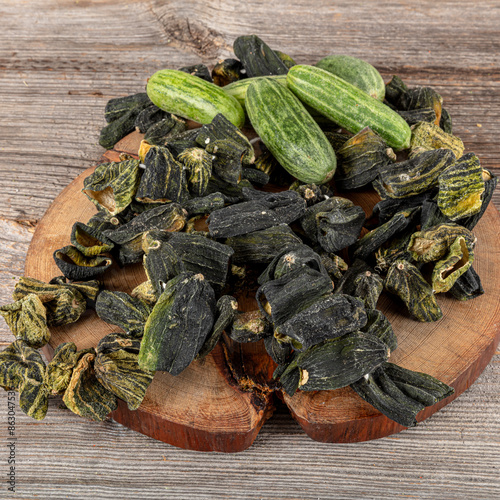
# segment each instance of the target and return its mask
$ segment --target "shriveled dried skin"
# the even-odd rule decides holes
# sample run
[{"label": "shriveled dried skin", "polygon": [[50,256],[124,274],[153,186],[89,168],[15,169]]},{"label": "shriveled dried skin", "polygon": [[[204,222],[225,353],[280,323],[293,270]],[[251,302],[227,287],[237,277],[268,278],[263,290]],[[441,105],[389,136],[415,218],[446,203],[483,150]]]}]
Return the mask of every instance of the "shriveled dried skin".
[{"label": "shriveled dried skin", "polygon": [[76,345],[72,342],[66,342],[68,343],[59,344],[54,352],[54,356],[46,368],[46,385],[49,392],[54,395],[59,394],[63,394],[69,384],[72,375],[73,369],[78,361]]},{"label": "shriveled dried skin", "polygon": [[443,214],[453,221],[476,214],[480,211],[482,203],[482,195],[485,189],[485,185],[482,174],[483,170],[480,165],[479,160],[474,153],[470,153],[463,156],[441,173],[439,177],[439,190],[437,203]]},{"label": "shriveled dried skin", "polygon": [[150,280],[146,280],[146,281],[140,284],[133,289],[131,293],[131,297],[136,298],[151,306],[152,306],[156,303],[157,299],[153,286]]},{"label": "shriveled dried skin", "polygon": [[325,213],[321,212],[316,214],[317,226],[317,238],[318,242],[325,251],[334,253],[341,250],[349,246],[357,241],[365,220],[365,214],[361,206],[355,206],[335,209]]},{"label": "shriveled dried skin", "polygon": [[299,237],[295,235],[288,225],[279,225],[263,230],[239,236],[228,238],[225,243],[235,251],[231,262],[238,265],[245,264],[257,264],[262,263],[266,264],[272,261],[275,256],[284,249],[302,243]]},{"label": "shriveled dried skin", "polygon": [[342,279],[343,273],[347,271],[348,267],[347,263],[339,256],[335,254],[330,254],[326,252],[323,252],[320,254],[321,258],[321,263],[336,286],[337,282]]},{"label": "shriveled dried skin", "polygon": [[384,315],[382,312],[376,309],[366,309],[367,319],[367,324],[359,330],[363,332],[377,337],[386,344],[389,350],[389,353],[394,351],[397,347],[397,338],[388,319]]},{"label": "shriveled dried skin", "polygon": [[273,322],[275,327],[285,322],[297,313],[313,304],[315,302],[333,291],[333,285],[328,275],[307,267],[295,269],[277,279],[266,282],[257,290],[256,297],[259,308],[269,321]]},{"label": "shriveled dried skin", "polygon": [[343,294],[337,294],[325,297],[317,301],[309,307],[300,311],[275,329],[280,338],[288,338],[296,350],[303,351],[325,340],[331,339],[360,329],[367,323],[367,317],[363,302],[355,297]]},{"label": "shriveled dried skin", "polygon": [[332,197],[315,204],[307,208],[304,214],[300,219],[300,223],[304,231],[310,240],[314,243],[318,243],[318,222],[317,215],[320,213],[327,213],[333,210],[342,210],[354,206],[353,202],[345,198],[339,197]]},{"label": "shriveled dried skin", "polygon": [[91,280],[104,273],[112,265],[112,259],[108,257],[103,256],[87,257],[80,252],[76,247],[70,245],[54,251],[53,257],[56,264],[65,277],[71,280],[77,281],[82,280]]},{"label": "shriveled dried skin", "polygon": [[384,284],[385,288],[390,292],[398,296],[405,304],[410,314],[418,320],[424,322],[430,322],[439,320],[442,316],[442,312],[437,302],[431,286],[427,283],[418,269],[412,264],[403,260],[397,260],[389,269]]},{"label": "shriveled dried skin", "polygon": [[212,330],[206,339],[195,359],[199,359],[203,358],[213,350],[224,332],[233,322],[237,313],[238,303],[234,297],[225,295],[218,299],[216,306],[216,319]]},{"label": "shriveled dried skin", "polygon": [[246,77],[245,71],[242,64],[239,60],[231,58],[219,60],[212,70],[212,78],[214,83],[219,86],[222,87],[231,83],[239,80]]},{"label": "shriveled dried skin", "polygon": [[212,155],[201,148],[188,148],[181,153],[177,158],[177,160],[186,166],[188,173],[187,180],[190,192],[194,196],[199,197],[204,195],[208,185],[208,183],[212,174]]},{"label": "shriveled dried skin", "polygon": [[464,238],[459,236],[451,245],[446,256],[435,264],[432,275],[432,286],[435,293],[440,293],[449,291],[453,286],[458,278],[468,270],[474,261],[474,255],[472,248],[468,247]]},{"label": "shriveled dried skin", "polygon": [[112,333],[100,340],[96,348],[95,371],[96,377],[102,385],[116,396],[126,402],[129,409],[134,410],[139,407],[154,376],[154,372],[140,368],[138,364],[138,356],[140,348],[140,340],[131,339],[116,333]]},{"label": "shriveled dried skin", "polygon": [[99,295],[96,302],[96,314],[103,320],[121,328],[130,336],[136,338],[142,337],[144,331],[144,327],[151,311],[151,307],[141,300],[132,297],[124,292],[116,291],[103,290]]},{"label": "shriveled dried skin", "polygon": [[188,213],[188,217],[193,217],[193,216],[209,214],[215,210],[223,208],[225,204],[224,196],[219,192],[215,192],[202,197],[193,198],[183,203],[182,206]]},{"label": "shriveled dried skin", "polygon": [[159,370],[167,371],[173,375],[178,375],[193,361],[213,327],[216,303],[214,291],[204,279],[202,275],[186,272],[169,281],[147,320],[139,355],[139,367],[153,371]]},{"label": "shriveled dried skin", "polygon": [[271,336],[273,331],[270,323],[262,313],[261,311],[257,310],[248,312],[236,314],[235,318],[232,324],[231,330],[229,334],[230,338],[236,342],[243,343],[255,342],[267,337]]},{"label": "shriveled dried skin", "polygon": [[354,296],[361,299],[364,303],[366,309],[375,309],[379,298],[383,288],[383,280],[379,274],[368,271],[360,274],[354,279],[355,290],[354,291]]},{"label": "shriveled dried skin", "polygon": [[420,122],[412,127],[412,134],[410,144],[410,149],[414,150],[418,147],[427,150],[432,150],[441,148],[451,150],[455,154],[456,158],[460,158],[463,154],[465,148],[461,139],[445,132],[437,124],[425,122]]},{"label": "shriveled dried skin", "polygon": [[293,372],[299,371],[300,375],[298,386],[301,390],[309,391],[314,390],[335,390],[351,384],[365,375],[372,372],[388,358],[388,350],[386,345],[376,337],[360,332],[353,332],[336,339],[328,340],[312,347],[307,350],[296,355],[280,377],[282,384],[290,375],[294,377]]},{"label": "shriveled dried skin", "polygon": [[207,281],[218,290],[222,289],[228,280],[231,259],[234,252],[231,247],[198,234],[174,233],[166,234],[166,240],[172,247],[180,259],[185,270],[198,274],[202,274]]},{"label": "shriveled dried skin", "polygon": [[416,208],[412,208],[398,212],[388,221],[367,233],[353,244],[353,259],[357,258],[365,260],[391,238],[405,229],[411,222],[415,214],[420,209]]},{"label": "shriveled dried skin", "polygon": [[390,220],[396,213],[417,207],[421,207],[427,200],[435,195],[434,189],[405,198],[387,198],[380,201],[373,206],[372,216],[378,217],[379,224],[383,224]]},{"label": "shriveled dried skin", "polygon": [[306,267],[313,269],[327,276],[328,274],[322,263],[321,258],[318,254],[307,245],[302,244],[291,248],[285,249],[276,256],[266,269],[259,277],[257,281],[261,285],[271,280],[278,279],[295,269]]},{"label": "shriveled dried skin", "polygon": [[133,199],[139,185],[140,179],[140,175],[139,160],[126,160],[128,161],[105,163],[97,166],[94,172],[84,180],[84,185],[82,192],[99,208],[104,208],[112,215],[118,214],[127,208]]},{"label": "shriveled dried skin", "polygon": [[438,185],[438,177],[443,171],[455,161],[456,156],[450,149],[433,149],[424,152],[406,161],[395,163],[380,172],[379,177],[373,182],[373,186],[378,193],[383,198],[404,198],[417,195],[426,191]]},{"label": "shriveled dried skin", "polygon": [[44,419],[48,406],[48,391],[45,382],[45,364],[39,352],[29,346],[23,340],[16,340],[0,353],[0,386],[7,390],[16,390],[20,393],[19,402],[21,410],[29,416],[38,420]]},{"label": "shriveled dried skin", "polygon": [[355,189],[368,184],[376,178],[380,170],[393,162],[392,158],[390,154],[392,151],[387,145],[383,139],[370,129],[366,127],[344,143],[337,152],[338,162],[337,170],[335,174],[335,181],[337,186],[341,189]]},{"label": "shriveled dried skin", "polygon": [[77,248],[81,253],[87,257],[93,257],[103,253],[110,252],[114,247],[114,243],[103,235],[98,229],[88,226],[80,222],[76,222],[73,226],[70,238],[71,244]]},{"label": "shriveled dried skin", "polygon": [[437,118],[434,108],[430,107],[423,108],[405,111],[397,111],[398,113],[410,126],[422,121],[433,123],[435,123]]},{"label": "shriveled dried skin", "polygon": [[94,368],[95,352],[88,352],[81,356],[73,370],[71,378],[63,397],[63,401],[67,408],[79,415],[97,421],[103,421],[110,412],[114,411],[117,407],[116,396],[103,386],[97,379]]},{"label": "shriveled dried skin", "polygon": [[155,295],[158,298],[162,293],[164,284],[177,275],[186,270],[179,255],[171,244],[167,240],[164,232],[152,230],[144,234],[142,243],[142,247],[145,253],[143,259],[143,263],[147,278],[151,283],[153,287]]},{"label": "shriveled dried skin", "polygon": [[363,377],[351,386],[362,398],[391,419],[402,425],[409,427],[416,425],[416,416],[424,407],[433,405],[454,393],[454,389],[427,374],[408,370],[392,363],[385,362],[377,370],[367,377]]},{"label": "shriveled dried skin", "polygon": [[139,248],[141,245],[141,241],[142,235],[146,232],[153,229],[168,232],[172,232],[181,231],[184,227],[187,217],[187,213],[178,203],[172,203],[161,205],[138,215],[125,224],[113,231],[105,231],[105,235],[114,242],[119,245],[134,241],[138,241]]},{"label": "shriveled dried skin", "polygon": [[435,90],[429,87],[416,87],[412,89],[408,89],[403,93],[401,95],[396,104],[398,110],[411,111],[416,111],[431,108],[434,112],[434,118],[433,122],[435,125],[439,125],[442,112],[442,105],[443,99]]},{"label": "shriveled dried skin", "polygon": [[482,286],[480,278],[472,266],[468,268],[469,269],[457,279],[449,291],[456,299],[464,301],[477,297],[485,293]]},{"label": "shriveled dried skin", "polygon": [[396,260],[401,259],[409,261],[411,260],[411,254],[408,249],[408,245],[411,237],[414,231],[414,227],[411,227],[393,237],[375,251],[375,258],[377,263],[374,269],[380,272],[385,272]]},{"label": "shriveled dried skin", "polygon": [[454,223],[449,223],[430,227],[430,228],[424,231],[415,232],[411,237],[408,245],[408,249],[411,253],[412,258],[419,262],[429,262],[440,259],[445,256],[450,246],[458,237],[462,237],[469,251],[472,252],[475,244],[476,238],[471,232],[462,226]]},{"label": "shriveled dried skin", "polygon": [[279,365],[287,362],[293,351],[293,348],[291,344],[286,342],[284,343],[279,341],[273,334],[269,336],[264,338],[264,343],[266,351],[275,363]]},{"label": "shriveled dried skin", "polygon": [[24,341],[29,346],[33,348],[39,348],[45,345],[50,339],[50,332],[47,325],[46,310],[40,298],[35,294],[31,293],[23,297],[11,304],[5,305],[0,307],[0,312],[16,339]]},{"label": "shriveled dried skin", "polygon": [[[13,294],[13,299],[18,300],[30,294],[35,294],[39,297],[45,308],[46,313],[47,325],[59,325],[71,323],[77,321],[86,309],[86,299],[80,291],[80,284],[65,284],[67,283],[56,284],[46,283],[36,279],[22,276],[19,280],[15,287]],[[81,290],[86,292],[90,295],[90,299],[95,298],[98,286],[95,282],[87,287],[81,283]]]},{"label": "shriveled dried skin", "polygon": [[144,160],[145,169],[140,181],[135,198],[139,201],[145,203],[150,203],[159,202],[163,203],[170,202],[181,203],[189,198],[186,176],[184,166],[175,159],[167,147],[161,146],[153,146],[148,151]]}]

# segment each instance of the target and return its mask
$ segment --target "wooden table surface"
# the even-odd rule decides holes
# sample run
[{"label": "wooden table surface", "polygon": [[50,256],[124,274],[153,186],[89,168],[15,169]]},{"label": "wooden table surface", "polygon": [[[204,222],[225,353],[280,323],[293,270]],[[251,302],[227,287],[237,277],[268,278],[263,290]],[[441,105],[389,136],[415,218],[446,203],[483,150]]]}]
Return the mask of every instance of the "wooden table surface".
[{"label": "wooden table surface", "polygon": [[[9,303],[16,277],[22,275],[27,249],[37,223],[58,193],[104,153],[98,142],[106,100],[143,90],[147,77],[159,69],[198,63],[214,64],[218,59],[231,56],[232,41],[240,34],[256,33],[270,45],[291,55],[300,63],[312,63],[332,52],[364,58],[378,68],[387,81],[395,73],[411,85],[431,85],[441,93],[454,121],[454,130],[479,157],[483,166],[500,174],[499,122],[500,118],[500,2],[368,2],[289,1],[255,2],[200,0],[115,2],[111,0],[0,0],[0,303]],[[361,499],[411,498],[422,499],[494,499],[500,497],[500,356],[498,352],[476,383],[455,401],[417,427],[377,441],[346,445],[317,443],[308,438],[281,405],[266,424],[250,449],[234,455],[185,451],[140,435],[111,420],[95,424],[64,409],[60,399],[51,400],[47,417],[41,423],[25,416],[16,405],[16,495],[8,491],[7,393],[0,391],[0,498],[207,499]],[[4,322],[0,320],[0,345],[7,345],[14,339]],[[500,191],[495,192],[494,201],[500,207]]]}]

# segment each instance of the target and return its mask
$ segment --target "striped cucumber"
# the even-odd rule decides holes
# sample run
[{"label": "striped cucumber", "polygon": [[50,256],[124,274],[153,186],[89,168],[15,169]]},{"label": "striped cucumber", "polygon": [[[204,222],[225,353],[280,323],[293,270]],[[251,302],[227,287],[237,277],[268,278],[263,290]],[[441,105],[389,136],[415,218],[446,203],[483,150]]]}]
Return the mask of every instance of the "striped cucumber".
[{"label": "striped cucumber", "polygon": [[264,143],[282,166],[292,175],[301,181],[307,183],[324,183],[331,179],[336,170],[336,159],[334,151],[327,138],[301,102],[293,94],[290,90],[272,79],[264,78],[253,81],[248,88],[246,95],[246,108],[250,122]]},{"label": "striped cucumber", "polygon": [[385,84],[379,72],[372,65],[361,59],[345,55],[329,55],[317,62],[315,66],[331,73],[359,88],[378,100],[383,102],[385,95]]},{"label": "striped cucumber", "polygon": [[196,76],[181,71],[167,69],[156,72],[148,81],[146,90],[150,99],[155,105],[164,110],[184,118],[187,118],[202,124],[210,123],[217,114],[221,113],[236,126],[240,127],[244,124],[245,116],[243,109],[236,99],[226,93],[219,87]]},{"label": "striped cucumber", "polygon": [[410,144],[411,131],[406,121],[390,108],[353,85],[330,73],[318,67],[303,65],[297,65],[290,68],[287,77],[287,85],[300,100],[350,132],[356,133],[368,126],[382,137],[390,147],[399,150],[408,148]]},{"label": "striped cucumber", "polygon": [[236,99],[245,110],[245,99],[248,88],[250,84],[257,80],[267,78],[272,79],[276,81],[286,87],[286,75],[274,75],[270,76],[264,76],[248,78],[243,79],[232,83],[221,88],[226,94],[236,98]]}]

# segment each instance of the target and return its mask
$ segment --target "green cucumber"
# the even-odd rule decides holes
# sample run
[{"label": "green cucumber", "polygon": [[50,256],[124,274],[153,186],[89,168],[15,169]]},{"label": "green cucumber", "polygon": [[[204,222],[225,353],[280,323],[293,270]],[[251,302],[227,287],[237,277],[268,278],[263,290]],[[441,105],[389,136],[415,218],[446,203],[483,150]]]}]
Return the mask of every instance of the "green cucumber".
[{"label": "green cucumber", "polygon": [[315,66],[331,73],[359,88],[378,100],[383,102],[385,95],[385,84],[379,72],[371,65],[365,61],[358,58],[345,55],[329,55],[316,63]]},{"label": "green cucumber", "polygon": [[290,68],[287,77],[287,85],[299,99],[348,131],[355,134],[368,126],[382,137],[390,147],[399,150],[408,148],[410,144],[411,130],[405,120],[390,108],[353,85],[330,73],[318,67],[303,65],[297,65]]},{"label": "green cucumber", "polygon": [[181,71],[167,69],[156,72],[148,81],[146,90],[151,101],[160,108],[175,115],[204,124],[210,123],[217,114],[221,113],[237,127],[241,127],[245,120],[245,114],[241,106],[236,99],[226,93],[218,86],[193,75]]},{"label": "green cucumber", "polygon": [[336,160],[335,153],[327,138],[301,102],[293,94],[289,89],[272,79],[265,78],[252,81],[246,94],[246,108],[251,124],[264,143],[281,165],[292,175],[304,183],[324,183],[331,179],[336,170]]},{"label": "green cucumber", "polygon": [[268,78],[276,81],[286,87],[286,75],[273,75],[269,76],[264,76],[247,78],[234,82],[222,87],[222,89],[226,94],[235,98],[239,102],[241,106],[245,109],[245,99],[248,88],[251,83],[260,79],[264,79]]}]

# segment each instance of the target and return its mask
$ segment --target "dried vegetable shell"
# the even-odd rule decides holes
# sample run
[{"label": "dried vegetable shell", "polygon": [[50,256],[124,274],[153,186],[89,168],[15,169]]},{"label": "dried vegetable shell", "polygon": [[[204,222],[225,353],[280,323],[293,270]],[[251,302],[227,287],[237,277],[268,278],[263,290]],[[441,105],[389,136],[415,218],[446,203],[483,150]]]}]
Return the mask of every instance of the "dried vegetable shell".
[{"label": "dried vegetable shell", "polygon": [[159,202],[163,203],[170,202],[181,203],[189,198],[185,170],[182,164],[177,161],[167,147],[159,146],[152,146],[148,151],[144,160],[145,169],[140,181],[135,197],[139,202],[150,203]]},{"label": "dried vegetable shell", "polygon": [[134,410],[138,408],[143,400],[147,389],[153,380],[154,372],[140,368],[138,364],[138,358],[140,347],[140,340],[131,339],[116,333],[112,333],[101,339],[97,346],[94,367],[96,376],[102,386],[119,398],[126,402],[129,409]]},{"label": "dried vegetable shell", "polygon": [[376,336],[388,346],[389,353],[394,351],[397,347],[397,338],[390,323],[383,313],[376,309],[372,309],[366,308],[367,322],[365,326],[359,329],[364,333]]},{"label": "dried vegetable shell", "polygon": [[125,97],[115,98],[108,101],[105,107],[104,116],[107,122],[109,123],[124,115],[135,108],[142,109],[152,104],[150,100],[145,92],[130,95]]},{"label": "dried vegetable shell", "polygon": [[36,294],[31,293],[10,304],[5,305],[0,307],[0,312],[16,339],[24,341],[29,347],[36,348],[44,346],[50,340],[50,332],[47,326],[46,311],[42,302]]},{"label": "dried vegetable shell", "polygon": [[[146,141],[151,145],[158,145],[163,146],[171,137],[174,138],[179,134],[186,131],[186,122],[182,119],[174,115],[166,117],[149,127],[144,137],[144,141]],[[141,155],[141,151],[138,152],[142,162],[145,156]]]},{"label": "dried vegetable shell", "polygon": [[[79,290],[79,286],[65,283],[57,284],[46,283],[32,278],[22,276],[16,284],[13,294],[13,299],[18,300],[23,298],[30,294],[36,294],[45,307],[47,326],[58,325],[71,323],[77,321],[86,310],[87,302],[85,298]],[[96,286],[95,283],[88,292],[92,298],[96,296],[95,290]],[[82,283],[82,291],[85,289]]]},{"label": "dried vegetable shell", "polygon": [[100,290],[101,284],[98,280],[92,280],[80,282],[76,281],[68,282],[67,278],[63,276],[56,276],[49,281],[49,284],[59,285],[63,285],[70,289],[75,289],[82,294],[85,298],[87,302],[87,307],[91,307],[95,304],[95,300]]},{"label": "dried vegetable shell", "polygon": [[19,404],[22,411],[29,416],[38,420],[44,419],[48,406],[48,392],[45,383],[45,364],[42,357],[39,352],[31,347],[21,340],[17,340],[12,343],[0,353],[0,386],[7,390],[15,390],[20,393]]},{"label": "dried vegetable shell", "polygon": [[140,180],[140,175],[139,160],[126,160],[128,161],[105,163],[97,166],[93,173],[84,180],[84,185],[82,192],[99,208],[104,208],[112,215],[120,214],[131,202],[137,190]]},{"label": "dried vegetable shell", "polygon": [[173,248],[179,257],[186,271],[194,272],[196,274],[202,274],[207,281],[219,291],[227,283],[231,260],[234,251],[231,247],[197,234],[175,233],[170,233],[166,238],[168,242]]},{"label": "dried vegetable shell", "polygon": [[289,189],[295,191],[305,200],[308,207],[326,199],[322,190],[321,187],[313,183],[305,184],[293,183]]},{"label": "dried vegetable shell", "polygon": [[[243,132],[229,121],[223,114],[219,113],[213,119],[211,123],[203,125],[196,136],[196,141],[200,146],[205,148],[217,141],[226,141],[227,147],[235,152],[238,151],[239,157],[239,161],[245,164],[250,164],[254,162],[255,158],[255,153],[252,145],[249,140]],[[224,144],[223,142],[218,144]]]},{"label": "dried vegetable shell", "polygon": [[355,289],[354,280],[356,276],[367,271],[374,272],[372,268],[366,261],[359,259],[355,259],[349,267],[345,271],[337,285],[336,285],[334,293],[341,293],[351,295],[353,295]]},{"label": "dried vegetable shell", "polygon": [[455,154],[456,158],[460,158],[463,154],[465,148],[461,139],[445,132],[437,125],[433,123],[421,122],[412,127],[412,134],[410,144],[410,149],[413,150],[418,147],[428,150],[439,149],[449,149]]},{"label": "dried vegetable shell", "polygon": [[419,110],[427,108],[432,108],[435,113],[435,117],[434,124],[439,125],[441,116],[443,99],[435,90],[429,87],[416,87],[412,89],[408,89],[401,94],[396,104],[397,109],[408,111],[415,110]]},{"label": "dried vegetable shell", "polygon": [[385,89],[385,98],[390,104],[395,105],[401,98],[409,89],[402,79],[395,74],[390,81],[386,84]]},{"label": "dried vegetable shell", "polygon": [[327,272],[330,277],[335,284],[342,279],[343,272],[347,271],[348,267],[344,260],[339,256],[335,254],[329,254],[325,252],[321,252],[320,255],[322,264],[324,268]]},{"label": "dried vegetable shell", "polygon": [[308,246],[303,244],[285,249],[278,254],[267,267],[263,273],[259,277],[257,281],[261,285],[271,280],[278,279],[295,269],[306,267],[310,268],[328,276],[328,274],[322,263],[321,257]]},{"label": "dried vegetable shell", "polygon": [[373,182],[373,186],[382,198],[404,198],[422,193],[438,185],[438,178],[442,171],[443,171],[455,161],[455,155],[450,149],[434,149],[429,151],[425,151],[418,155],[406,161],[392,164],[391,166],[380,172],[378,179]]},{"label": "dried vegetable shell", "polygon": [[339,207],[327,212],[320,212],[316,214],[317,228],[317,238],[318,242],[323,249],[328,252],[336,252],[351,245],[357,241],[365,220],[365,214],[362,208],[356,205]]},{"label": "dried vegetable shell", "polygon": [[97,229],[86,225],[80,222],[76,222],[73,226],[70,238],[71,244],[77,248],[81,253],[87,257],[92,257],[103,253],[110,252],[114,247],[113,242],[107,238]]},{"label": "dried vegetable shell", "polygon": [[440,174],[439,179],[439,190],[437,202],[443,214],[453,221],[464,217],[473,215],[480,211],[482,203],[481,197],[485,189],[482,173],[482,169],[480,165],[479,160],[474,153],[468,153],[460,158]]},{"label": "dried vegetable shell", "polygon": [[475,244],[475,237],[471,232],[462,226],[454,223],[450,223],[433,226],[426,230],[415,232],[411,237],[408,247],[413,259],[419,262],[429,262],[438,260],[445,256],[450,246],[458,237],[462,237],[465,243],[471,252]]},{"label": "dried vegetable shell", "polygon": [[376,264],[375,269],[380,272],[385,272],[397,260],[401,259],[411,261],[412,257],[408,247],[411,237],[415,230],[415,226],[409,226],[404,230],[391,238],[375,251],[375,256]]},{"label": "dried vegetable shell", "polygon": [[408,427],[413,427],[417,424],[416,415],[426,406],[405,395],[391,380],[381,367],[380,367],[372,373],[351,384],[351,388],[353,388],[359,396],[375,408],[388,417],[401,425]]},{"label": "dried vegetable shell", "polygon": [[390,220],[369,232],[365,234],[362,238],[356,241],[353,246],[353,259],[357,258],[365,260],[374,252],[395,235],[405,229],[412,221],[412,220],[419,211],[419,208],[412,208],[396,213]]},{"label": "dried vegetable shell", "polygon": [[113,216],[105,209],[101,209],[88,220],[86,225],[98,231],[102,234],[103,231],[116,229],[121,223],[119,217]]},{"label": "dried vegetable shell", "polygon": [[138,299],[151,306],[152,306],[156,303],[157,299],[156,295],[154,291],[153,286],[150,280],[146,280],[146,281],[136,286],[132,291],[130,295],[134,298]]},{"label": "dried vegetable shell", "polygon": [[270,178],[269,176],[260,170],[255,168],[245,167],[242,170],[242,178],[246,179],[254,184],[265,185],[269,182]]},{"label": "dried vegetable shell", "polygon": [[69,384],[73,370],[78,360],[76,345],[72,342],[68,342],[57,345],[52,359],[46,368],[46,378],[45,383],[49,392],[54,395],[59,394],[63,394]]},{"label": "dried vegetable shell", "polygon": [[157,298],[162,294],[164,285],[168,281],[186,270],[179,255],[165,237],[165,233],[155,230],[146,232],[143,238],[142,245],[145,254],[143,258],[143,263],[147,278],[151,283]]},{"label": "dried vegetable shell", "polygon": [[362,301],[349,295],[341,294],[336,294],[322,298],[309,307],[292,316],[289,320],[275,328],[275,335],[282,339],[288,338],[296,350],[303,351],[325,340],[341,336],[362,328],[367,323],[367,316]]},{"label": "dried vegetable shell", "polygon": [[437,119],[436,111],[431,107],[424,107],[426,108],[421,108],[404,111],[397,111],[400,116],[410,125],[414,125],[420,122],[426,122],[435,123]]},{"label": "dried vegetable shell", "polygon": [[272,335],[272,326],[259,309],[244,313],[237,313],[231,327],[229,334],[230,338],[236,342],[243,343],[255,342]]},{"label": "dried vegetable shell", "polygon": [[257,303],[264,316],[276,326],[280,325],[299,312],[333,291],[333,285],[329,276],[308,267],[294,269],[279,278],[265,283],[258,288],[256,295]]},{"label": "dried vegetable shell", "polygon": [[104,256],[86,257],[75,247],[70,245],[54,251],[53,257],[56,264],[66,278],[77,281],[82,280],[90,280],[105,272],[112,265],[112,259]]},{"label": "dried vegetable shell", "polygon": [[442,312],[437,302],[431,286],[427,283],[417,267],[407,261],[401,260],[397,260],[389,269],[384,283],[386,290],[398,296],[405,304],[410,314],[418,320],[424,322],[430,322],[439,320],[442,316]]},{"label": "dried vegetable shell", "polygon": [[117,326],[124,330],[130,336],[136,338],[142,337],[144,331],[144,327],[151,310],[149,305],[137,298],[133,298],[125,292],[104,290],[99,295],[96,302],[96,312],[99,317],[106,322]]},{"label": "dried vegetable shell", "polygon": [[176,159],[183,164],[187,168],[188,174],[187,180],[190,192],[194,196],[198,197],[203,196],[207,188],[212,172],[212,156],[203,149],[198,147],[185,149]]},{"label": "dried vegetable shell", "polygon": [[186,201],[182,205],[183,209],[187,211],[188,217],[192,217],[196,215],[202,215],[209,214],[215,210],[223,208],[225,204],[224,196],[219,192],[213,192],[215,193],[208,194],[202,197],[196,197]]},{"label": "dried vegetable shell", "polygon": [[479,296],[485,293],[482,286],[480,278],[472,266],[470,266],[465,273],[460,276],[449,290],[453,297],[459,300],[465,301]]},{"label": "dried vegetable shell", "polygon": [[457,279],[468,270],[474,259],[473,249],[468,245],[464,237],[457,237],[455,241],[450,246],[448,252],[444,258],[435,264],[432,274],[432,286],[435,293],[440,293],[448,291],[454,284]]},{"label": "dried vegetable shell", "polygon": [[453,130],[452,119],[448,111],[444,108],[442,108],[442,111],[440,120],[439,125],[446,133],[451,134],[453,133]]},{"label": "dried vegetable shell", "polygon": [[318,224],[318,214],[323,213],[327,213],[333,210],[342,210],[354,206],[353,202],[345,198],[339,197],[332,197],[308,207],[303,215],[300,219],[300,225],[309,239],[314,243],[318,243],[318,233],[319,229]]},{"label": "dried vegetable shell", "polygon": [[372,372],[388,358],[387,346],[376,337],[359,332],[354,332],[335,339],[329,340],[314,346],[304,352],[297,354],[280,377],[282,383],[294,372],[299,371],[300,376],[298,386],[302,390],[308,391],[315,390],[335,390],[351,384],[365,375]]},{"label": "dried vegetable shell", "polygon": [[335,184],[341,189],[355,189],[368,184],[376,178],[380,170],[393,161],[390,153],[394,154],[390,148],[388,153],[388,147],[383,139],[368,127],[366,127],[355,135],[347,140],[336,152],[338,159],[338,166],[335,175]]},{"label": "dried vegetable shell", "polygon": [[246,73],[241,62],[237,59],[229,58],[227,59],[219,60],[213,69],[211,74],[214,83],[219,86],[222,87],[231,83],[237,81],[246,77]]},{"label": "dried vegetable shell", "polygon": [[366,309],[375,309],[379,298],[383,288],[383,280],[379,274],[366,271],[358,275],[354,280],[355,291],[353,295],[363,301]]},{"label": "dried vegetable shell", "polygon": [[216,305],[216,319],[213,327],[196,357],[197,360],[203,358],[213,350],[224,332],[233,322],[237,312],[238,303],[234,297],[228,295],[224,295],[218,299]]},{"label": "dried vegetable shell", "polygon": [[105,231],[105,235],[117,244],[122,245],[133,242],[139,248],[142,254],[142,238],[143,234],[152,229],[159,230],[166,232],[173,232],[182,230],[185,224],[187,218],[187,214],[183,208],[177,203],[172,203],[161,205],[138,215],[125,224],[113,231]]},{"label": "dried vegetable shell", "polygon": [[202,275],[191,273],[182,273],[167,283],[164,291],[155,305],[146,323],[144,334],[139,355],[139,365],[142,369],[167,371],[173,375],[178,375],[194,360],[212,329],[215,317],[216,304],[214,291]]},{"label": "dried vegetable shell", "polygon": [[136,129],[141,133],[146,133],[151,126],[168,116],[170,114],[162,110],[155,105],[151,104],[139,112],[136,119],[134,124]]},{"label": "dried vegetable shell", "polygon": [[114,411],[117,407],[117,403],[115,395],[106,389],[97,379],[94,368],[95,352],[88,352],[82,355],[73,370],[71,378],[67,388],[63,396],[63,401],[67,408],[79,415],[97,421],[103,421],[110,412]]},{"label": "dried vegetable shell", "polygon": [[284,343],[279,341],[273,334],[264,338],[264,344],[266,351],[273,361],[279,365],[284,364],[288,361],[293,351],[293,346],[289,343]]},{"label": "dried vegetable shell", "polygon": [[382,224],[390,220],[396,213],[416,207],[423,207],[424,203],[430,198],[435,196],[436,192],[433,188],[425,192],[415,195],[403,198],[389,198],[383,199],[374,205],[371,217],[376,216],[380,224]]}]

